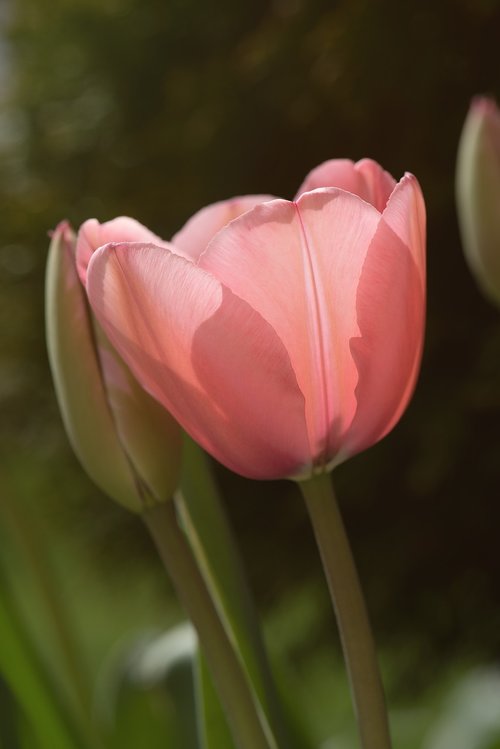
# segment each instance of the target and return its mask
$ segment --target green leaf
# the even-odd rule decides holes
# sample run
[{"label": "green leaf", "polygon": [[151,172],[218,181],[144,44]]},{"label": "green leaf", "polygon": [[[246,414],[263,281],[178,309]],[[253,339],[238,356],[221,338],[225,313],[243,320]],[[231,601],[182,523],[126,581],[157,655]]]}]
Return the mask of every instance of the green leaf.
[{"label": "green leaf", "polygon": [[0,588],[0,672],[11,693],[22,708],[38,741],[39,749],[80,749],[83,745],[75,732],[66,706],[60,698],[52,681],[25,631],[4,581],[0,581],[2,584]]},{"label": "green leaf", "polygon": [[0,749],[7,747],[10,749],[20,749],[19,730],[18,724],[19,716],[18,706],[8,686],[4,680],[0,678]]},{"label": "green leaf", "polygon": [[184,623],[159,636],[148,635],[114,653],[105,665],[100,678],[100,687],[96,703],[98,714],[111,749],[133,749],[144,744],[144,735],[147,730],[147,749],[199,749],[198,744],[193,671],[193,661],[196,655],[196,636],[191,625]]},{"label": "green leaf", "polygon": [[[73,627],[62,591],[60,581],[52,560],[51,551],[42,519],[37,512],[27,506],[21,497],[9,486],[0,505],[0,525],[8,538],[14,552],[12,559],[9,554],[2,560],[5,577],[11,587],[12,591],[19,590],[18,582],[20,567],[25,569],[36,593],[37,601],[41,605],[39,611],[34,601],[30,601],[29,616],[37,619],[37,632],[31,629],[31,636],[37,635],[40,628],[40,616],[46,619],[56,646],[51,656],[51,667],[54,673],[61,671],[61,677],[65,682],[68,693],[80,720],[88,725],[91,721],[91,686],[88,681],[84,659],[77,634]],[[24,612],[24,621],[29,623],[26,617],[27,608],[21,608],[18,613]]]},{"label": "green leaf", "polygon": [[285,737],[284,723],[252,598],[244,574],[237,547],[220,501],[217,488],[213,479],[207,457],[191,439],[185,438],[181,494],[177,495],[176,501],[182,522],[200,568],[226,628],[243,664],[257,702],[274,738],[276,746],[284,746],[290,743]]},{"label": "green leaf", "polygon": [[198,726],[201,749],[235,749],[235,745],[232,739],[230,731],[209,671],[203,654],[199,651],[197,655],[196,670],[196,697]]}]

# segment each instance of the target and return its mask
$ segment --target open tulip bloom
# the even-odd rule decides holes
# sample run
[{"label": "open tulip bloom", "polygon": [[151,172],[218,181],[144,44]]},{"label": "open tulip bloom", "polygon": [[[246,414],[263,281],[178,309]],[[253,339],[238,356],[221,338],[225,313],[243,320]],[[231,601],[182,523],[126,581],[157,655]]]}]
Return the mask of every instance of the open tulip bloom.
[{"label": "open tulip bloom", "polygon": [[197,213],[169,243],[158,240],[149,231],[123,218],[100,226],[92,220],[80,230],[77,253],[83,266],[88,261],[87,288],[92,307],[111,341],[140,382],[211,455],[234,471],[250,478],[304,477],[330,468],[381,439],[397,423],[413,391],[421,355],[424,325],[425,209],[417,180],[407,173],[399,183],[372,161],[332,160],[309,173],[294,202],[262,196],[245,196],[210,206]]},{"label": "open tulip bloom", "polygon": [[[110,343],[139,383],[210,454],[235,472],[254,479],[292,478],[298,480],[312,520],[336,612],[364,749],[389,749],[390,741],[383,692],[361,589],[327,471],[383,438],[399,420],[414,390],[422,352],[425,312],[425,207],[417,179],[408,173],[398,183],[374,161],[329,160],[308,174],[293,202],[262,195],[238,197],[203,208],[167,243],[132,219],[123,217],[101,224],[92,219],[82,224],[76,240],[75,263],[92,311]],[[243,749],[275,749],[282,744],[264,706],[255,711],[258,688],[247,683],[251,667],[241,672],[241,655],[232,653],[236,629],[230,630],[232,583],[226,587],[228,608],[212,601],[189,555],[203,539],[204,522],[199,523],[199,536],[187,551],[171,503],[163,503],[144,516],[188,612],[196,625],[238,748]],[[182,527],[189,537],[189,522]]]}]

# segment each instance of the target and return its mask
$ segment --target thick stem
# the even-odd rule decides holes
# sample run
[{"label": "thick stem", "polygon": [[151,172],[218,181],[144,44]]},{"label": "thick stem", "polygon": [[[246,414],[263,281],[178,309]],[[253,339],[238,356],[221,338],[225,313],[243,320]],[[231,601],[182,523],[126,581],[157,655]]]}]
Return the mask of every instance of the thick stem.
[{"label": "thick stem", "polygon": [[173,502],[164,502],[146,511],[143,517],[180,600],[197,631],[201,646],[210,669],[238,749],[276,749],[267,729],[267,722],[259,707],[246,678],[243,666],[235,652],[232,642],[221,622],[183,531],[179,526]]},{"label": "thick stem", "polygon": [[390,749],[391,745],[385,699],[366,607],[354,561],[329,475],[322,474],[299,484],[306,503],[317,541],[337,620],[363,749]]},{"label": "thick stem", "polygon": [[225,627],[235,642],[255,693],[273,731],[277,743],[281,747],[294,747],[293,737],[289,735],[269,662],[256,609],[233,532],[224,509],[208,457],[198,444],[186,436],[184,444],[182,476],[180,490],[176,495],[175,500],[180,522],[185,531],[203,577]]}]

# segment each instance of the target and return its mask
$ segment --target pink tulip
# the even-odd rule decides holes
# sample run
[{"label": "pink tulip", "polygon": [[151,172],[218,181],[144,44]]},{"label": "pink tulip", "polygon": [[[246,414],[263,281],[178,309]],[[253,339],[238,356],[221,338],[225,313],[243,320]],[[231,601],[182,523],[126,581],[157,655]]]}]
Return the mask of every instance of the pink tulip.
[{"label": "pink tulip", "polygon": [[99,241],[111,239],[114,232],[106,232],[95,242],[87,273],[87,291],[94,311],[112,342],[146,390],[164,405],[193,438],[217,459],[236,472],[252,478],[302,477],[329,469],[381,439],[399,421],[413,391],[421,358],[425,311],[425,207],[417,180],[409,173],[398,183],[374,161],[331,160],[309,173],[294,202],[251,195],[207,207],[194,216],[169,244],[147,239],[126,244],[117,233],[114,241],[98,248]]}]

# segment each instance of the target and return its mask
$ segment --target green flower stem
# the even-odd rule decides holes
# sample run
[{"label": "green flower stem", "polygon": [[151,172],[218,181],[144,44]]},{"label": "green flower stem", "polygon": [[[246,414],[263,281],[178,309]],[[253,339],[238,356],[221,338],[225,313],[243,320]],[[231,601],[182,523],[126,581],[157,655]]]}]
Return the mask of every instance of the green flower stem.
[{"label": "green flower stem", "polygon": [[174,502],[164,502],[149,509],[142,515],[180,600],[197,631],[201,646],[210,669],[238,749],[276,749],[273,740],[267,729],[267,723],[256,701],[246,676],[244,667],[237,655],[232,641],[222,623],[183,531],[178,522]]},{"label": "green flower stem", "polygon": [[185,442],[181,488],[175,498],[181,524],[185,531],[208,589],[225,627],[236,645],[256,696],[272,728],[277,744],[281,747],[293,745],[289,736],[265,647],[253,598],[250,591],[237,545],[221,501],[208,456],[193,440],[186,436]]},{"label": "green flower stem", "polygon": [[391,743],[385,699],[366,607],[354,561],[334,492],[329,474],[321,474],[299,484],[307,506],[320,552],[337,620],[363,749],[390,749]]}]

